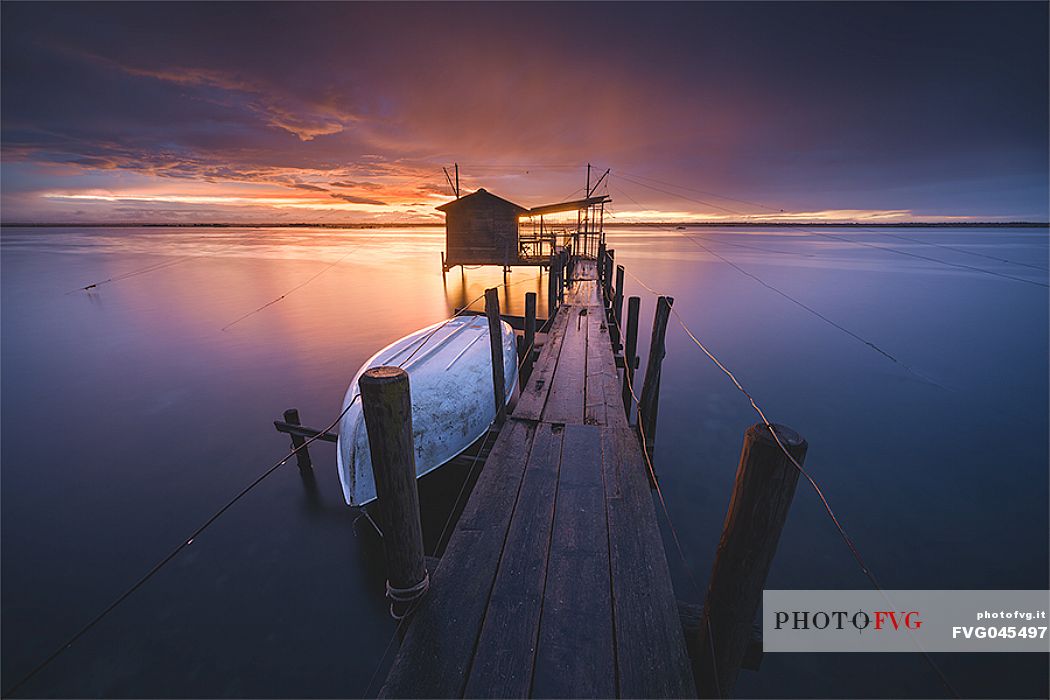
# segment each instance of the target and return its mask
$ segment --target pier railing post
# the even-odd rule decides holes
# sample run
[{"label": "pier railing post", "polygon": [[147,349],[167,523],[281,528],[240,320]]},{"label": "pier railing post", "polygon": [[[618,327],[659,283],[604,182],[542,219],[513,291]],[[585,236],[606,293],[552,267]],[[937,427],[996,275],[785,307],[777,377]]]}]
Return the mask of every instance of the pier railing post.
[{"label": "pier railing post", "polygon": [[[719,544],[700,624],[694,672],[701,698],[730,697],[740,668],[751,640],[755,616],[761,602],[763,589],[794,494],[799,474],[798,470],[781,449],[765,424],[759,423],[747,429],[730,502]],[[800,466],[804,461],[808,445],[794,430],[775,424],[776,436]]]},{"label": "pier railing post", "polygon": [[427,592],[429,579],[425,563],[416,476],[409,379],[407,372],[399,367],[381,366],[366,370],[359,380],[362,408],[366,426],[380,515],[387,570],[387,595],[391,602],[391,612],[396,617],[403,617],[410,609],[413,602]]},{"label": "pier railing post", "polygon": [[623,265],[616,265],[616,279],[612,310],[613,323],[611,325],[611,338],[615,350],[619,350],[621,344],[620,327],[622,323],[623,299],[623,288],[625,271]]},{"label": "pier railing post", "polygon": [[567,284],[565,275],[566,265],[566,254],[564,250],[559,253],[558,260],[558,297],[559,307],[564,301],[564,294]]},{"label": "pier railing post", "polygon": [[596,271],[600,288],[603,288],[604,275],[605,271],[605,267],[606,247],[604,241],[598,244]]},{"label": "pier railing post", "polygon": [[502,425],[506,418],[506,399],[503,350],[502,325],[497,287],[485,290],[485,310],[488,320],[492,367],[493,387],[495,406],[495,417],[496,425]]},{"label": "pier railing post", "polygon": [[603,278],[603,283],[604,297],[603,302],[604,306],[607,310],[611,308],[612,304],[612,288],[615,250],[609,249],[606,254],[605,268]]},{"label": "pier railing post", "polygon": [[642,392],[639,403],[637,421],[648,451],[651,453],[655,444],[655,440],[662,361],[665,355],[665,334],[673,300],[672,297],[660,296],[657,301],[653,324],[649,354]]},{"label": "pier railing post", "polygon": [[548,265],[547,313],[548,325],[554,317],[556,312],[558,293],[556,287],[556,255],[552,252]]},{"label": "pier railing post", "polygon": [[523,390],[531,374],[533,366],[534,350],[536,331],[536,312],[537,294],[529,291],[525,296],[525,307],[523,344],[525,356],[523,360],[519,374],[519,387]]},{"label": "pier railing post", "polygon": [[633,382],[637,361],[637,342],[640,307],[640,297],[633,296],[628,299],[628,304],[624,358],[624,372],[622,396],[624,405],[628,420],[630,420],[631,407],[632,401]]},{"label": "pier railing post", "polygon": [[[300,470],[306,470],[312,468],[312,461],[307,447],[302,447],[305,443],[305,438],[299,435],[292,433],[290,435],[292,448],[296,450],[297,464]],[[284,411],[283,417],[286,423],[297,426],[301,425],[299,413],[296,408],[291,408]]]}]

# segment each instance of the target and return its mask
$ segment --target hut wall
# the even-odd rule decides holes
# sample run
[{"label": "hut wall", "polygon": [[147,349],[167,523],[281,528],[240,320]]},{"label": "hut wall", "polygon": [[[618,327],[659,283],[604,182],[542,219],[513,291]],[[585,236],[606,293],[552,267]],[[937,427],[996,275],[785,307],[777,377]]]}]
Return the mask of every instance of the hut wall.
[{"label": "hut wall", "polygon": [[482,201],[477,203],[467,203],[446,212],[446,263],[451,264],[512,264],[517,260],[518,210],[499,202]]}]

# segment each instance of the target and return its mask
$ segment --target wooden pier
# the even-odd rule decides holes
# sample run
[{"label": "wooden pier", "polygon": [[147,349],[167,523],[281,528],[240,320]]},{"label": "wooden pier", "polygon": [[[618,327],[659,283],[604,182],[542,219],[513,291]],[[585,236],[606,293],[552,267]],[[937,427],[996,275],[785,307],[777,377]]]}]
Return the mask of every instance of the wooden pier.
[{"label": "wooden pier", "polygon": [[650,489],[649,469],[636,433],[627,420],[603,295],[594,260],[580,260],[573,267],[574,277],[549,328],[547,338],[513,412],[506,418],[437,569],[430,573],[430,590],[413,609],[403,640],[380,695],[386,697],[696,697],[696,691]]}]

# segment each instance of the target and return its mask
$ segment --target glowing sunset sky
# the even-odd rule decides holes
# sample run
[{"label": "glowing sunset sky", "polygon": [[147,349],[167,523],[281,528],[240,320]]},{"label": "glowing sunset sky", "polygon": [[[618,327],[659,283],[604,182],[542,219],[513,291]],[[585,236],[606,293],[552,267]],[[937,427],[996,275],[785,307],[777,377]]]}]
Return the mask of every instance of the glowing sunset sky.
[{"label": "glowing sunset sky", "polygon": [[459,161],[465,190],[482,187],[527,206],[567,197],[582,184],[584,163],[613,168],[610,193],[620,220],[744,219],[744,215],[802,220],[1048,220],[1047,3],[550,5],[278,4],[6,4],[2,5],[2,217],[4,222],[296,222],[441,221],[434,207],[449,197],[440,167]]}]

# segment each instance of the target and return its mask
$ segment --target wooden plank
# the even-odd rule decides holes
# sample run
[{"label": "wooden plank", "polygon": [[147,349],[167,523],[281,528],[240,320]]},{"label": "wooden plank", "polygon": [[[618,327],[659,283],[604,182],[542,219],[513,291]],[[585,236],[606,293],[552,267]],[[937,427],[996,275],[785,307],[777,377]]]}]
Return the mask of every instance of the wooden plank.
[{"label": "wooden plank", "polygon": [[585,423],[591,425],[605,425],[607,421],[606,417],[607,407],[605,396],[605,381],[604,376],[608,359],[602,352],[602,347],[608,345],[608,332],[600,315],[588,315],[588,324],[585,402]]},{"label": "wooden plank", "polygon": [[582,424],[584,420],[584,410],[586,367],[586,353],[588,320],[585,307],[567,306],[568,315],[557,366],[548,397],[543,412],[543,420],[547,422]]},{"label": "wooden plank", "polygon": [[616,683],[609,559],[609,546],[601,468],[601,427],[566,424],[565,429],[553,532],[531,696],[544,698],[567,697],[616,697]]},{"label": "wooden plank", "polygon": [[543,408],[548,396],[556,370],[564,337],[564,330],[568,322],[569,308],[564,306],[555,319],[553,326],[547,334],[545,343],[533,369],[530,379],[520,397],[512,415],[515,418],[539,421],[542,415]]},{"label": "wooden plank", "polygon": [[541,424],[537,428],[524,478],[478,643],[477,651],[465,692],[467,697],[527,697],[530,691],[553,522],[563,430],[560,426]]},{"label": "wooden plank", "polygon": [[461,697],[487,605],[528,458],[534,428],[530,423],[510,421],[501,432],[432,580],[431,590],[417,609],[379,697]]},{"label": "wooden plank", "polygon": [[672,698],[697,697],[654,507],[650,493],[644,460],[636,437],[627,428],[604,430],[603,460],[608,526],[613,535],[610,539],[610,564],[620,697]]}]

